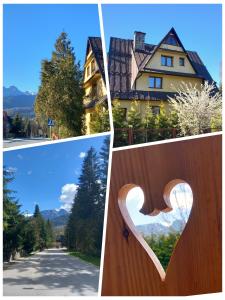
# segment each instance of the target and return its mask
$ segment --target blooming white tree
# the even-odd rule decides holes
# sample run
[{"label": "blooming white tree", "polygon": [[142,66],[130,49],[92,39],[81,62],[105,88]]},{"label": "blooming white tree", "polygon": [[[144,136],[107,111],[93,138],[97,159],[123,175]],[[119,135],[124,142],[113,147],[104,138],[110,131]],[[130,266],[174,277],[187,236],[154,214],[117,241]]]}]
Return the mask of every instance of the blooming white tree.
[{"label": "blooming white tree", "polygon": [[210,84],[206,81],[200,88],[195,85],[190,84],[182,83],[179,90],[175,91],[178,93],[173,98],[169,97],[169,102],[171,105],[171,109],[177,113],[178,117],[178,121],[181,131],[183,135],[191,134],[191,135],[203,133],[208,129],[213,128],[217,129],[217,128],[221,127],[222,121],[222,96],[220,92],[215,92],[215,84]]}]

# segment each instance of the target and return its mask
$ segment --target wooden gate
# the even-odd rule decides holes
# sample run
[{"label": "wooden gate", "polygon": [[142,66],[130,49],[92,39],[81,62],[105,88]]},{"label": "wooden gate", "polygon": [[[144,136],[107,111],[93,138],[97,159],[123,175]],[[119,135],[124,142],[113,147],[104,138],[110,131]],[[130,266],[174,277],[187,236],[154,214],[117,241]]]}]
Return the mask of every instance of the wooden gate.
[{"label": "wooden gate", "polygon": [[[158,145],[144,146],[137,148],[113,152],[106,239],[102,289],[102,295],[189,295],[207,293],[220,292],[222,288],[222,277],[221,220],[222,210],[221,195],[222,191],[221,172],[221,149],[221,135],[207,137]],[[174,250],[166,274],[150,248],[146,248],[129,217],[125,203],[127,192],[136,185],[142,188],[145,198],[141,213],[148,215],[157,210],[164,211],[169,210],[168,196],[171,189],[176,183],[185,181],[189,184],[193,193],[193,207],[187,224]]]}]

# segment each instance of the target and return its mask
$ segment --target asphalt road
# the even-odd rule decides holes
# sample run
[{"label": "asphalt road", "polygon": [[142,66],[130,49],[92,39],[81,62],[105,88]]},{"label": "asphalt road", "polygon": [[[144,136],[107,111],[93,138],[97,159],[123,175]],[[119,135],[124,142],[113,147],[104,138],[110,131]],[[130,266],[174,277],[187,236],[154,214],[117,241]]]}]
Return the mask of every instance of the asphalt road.
[{"label": "asphalt road", "polygon": [[3,147],[6,148],[18,146],[33,144],[47,141],[51,141],[50,140],[49,138],[31,138],[23,139],[17,138],[15,139],[7,139],[3,141]]},{"label": "asphalt road", "polygon": [[97,296],[99,274],[99,269],[95,266],[70,255],[62,250],[58,249],[49,249],[22,260],[10,265],[7,269],[3,271],[3,292],[4,296],[82,296]]}]

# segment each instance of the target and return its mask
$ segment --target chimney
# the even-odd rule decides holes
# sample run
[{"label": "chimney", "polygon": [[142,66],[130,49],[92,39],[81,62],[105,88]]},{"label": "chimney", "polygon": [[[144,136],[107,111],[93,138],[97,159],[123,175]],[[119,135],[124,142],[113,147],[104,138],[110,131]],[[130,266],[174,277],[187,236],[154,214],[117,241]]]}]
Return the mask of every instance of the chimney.
[{"label": "chimney", "polygon": [[137,31],[135,31],[134,34],[134,50],[142,50],[146,49],[144,48],[145,38],[146,33],[141,32]]}]

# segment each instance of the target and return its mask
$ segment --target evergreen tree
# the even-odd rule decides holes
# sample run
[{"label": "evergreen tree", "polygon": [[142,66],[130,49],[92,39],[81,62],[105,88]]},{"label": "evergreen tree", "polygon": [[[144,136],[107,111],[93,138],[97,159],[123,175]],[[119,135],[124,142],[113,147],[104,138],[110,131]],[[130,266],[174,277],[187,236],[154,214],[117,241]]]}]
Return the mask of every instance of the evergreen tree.
[{"label": "evergreen tree", "polygon": [[14,137],[20,137],[24,136],[24,125],[22,117],[18,114],[16,114],[16,115],[12,120],[12,124],[11,128],[10,133],[12,133]]},{"label": "evergreen tree", "polygon": [[139,111],[138,106],[138,102],[134,101],[135,102],[132,102],[131,108],[128,113],[128,126],[130,126],[135,129],[143,127],[141,113]]},{"label": "evergreen tree", "polygon": [[150,141],[154,141],[157,140],[156,123],[156,116],[152,111],[152,107],[149,103],[146,105],[146,109],[145,114],[143,120],[143,126],[146,130],[144,134],[145,135],[144,138],[146,142]]},{"label": "evergreen tree", "polygon": [[157,140],[171,138],[172,136],[171,127],[172,129],[171,121],[168,115],[165,110],[165,107],[163,103],[161,103],[160,108],[160,112],[156,117],[156,128],[159,129]]},{"label": "evergreen tree", "polygon": [[14,179],[13,174],[4,167],[3,170],[3,256],[4,260],[9,260],[14,257],[17,251],[19,251],[21,244],[21,222],[23,221],[23,217],[20,212],[20,206],[17,202],[12,195],[13,191],[8,188],[8,184]]},{"label": "evergreen tree", "polygon": [[100,255],[101,250],[97,241],[98,237],[98,232],[99,228],[98,224],[99,220],[97,219],[99,208],[101,204],[101,187],[100,174],[99,161],[95,150],[92,146],[88,152],[83,162],[81,174],[79,178],[79,186],[76,194],[66,230],[67,243],[67,247],[72,250],[79,251],[87,254],[96,255]]},{"label": "evergreen tree", "polygon": [[82,86],[82,72],[80,68],[80,62],[76,63],[76,58],[70,41],[65,32],[62,32],[56,41],[55,46],[55,51],[53,51],[51,61],[45,60],[42,61],[41,79],[41,85],[38,91],[35,103],[35,110],[37,118],[52,118],[59,127],[60,136],[64,137],[81,135],[83,123],[83,98],[84,92]]},{"label": "evergreen tree", "polygon": [[52,225],[50,221],[51,220],[47,220],[46,225],[46,247],[48,248],[52,246],[54,239],[54,235]]},{"label": "evergreen tree", "polygon": [[30,137],[31,135],[31,122],[27,117],[24,122],[24,132],[26,137]]},{"label": "evergreen tree", "polygon": [[112,110],[113,120],[114,128],[123,128],[127,127],[127,123],[126,119],[124,115],[124,111],[121,107],[119,101],[113,101]]},{"label": "evergreen tree", "polygon": [[37,242],[35,232],[35,224],[33,218],[26,218],[23,223],[22,226],[22,249],[24,253],[24,255],[27,255],[31,253],[36,249],[38,249],[37,244]]},{"label": "evergreen tree", "polygon": [[39,206],[36,203],[35,208],[35,210],[33,216],[34,220],[35,234],[37,243],[36,244],[37,250],[43,250],[46,246],[47,234],[46,229],[46,225],[44,220],[40,212]]},{"label": "evergreen tree", "polygon": [[110,130],[109,118],[109,114],[108,109],[100,105],[97,105],[95,109],[95,111],[92,115],[90,123],[90,132],[92,133],[96,133],[105,132]]}]

